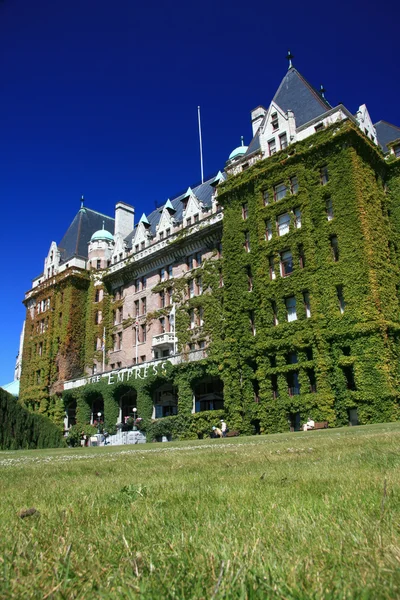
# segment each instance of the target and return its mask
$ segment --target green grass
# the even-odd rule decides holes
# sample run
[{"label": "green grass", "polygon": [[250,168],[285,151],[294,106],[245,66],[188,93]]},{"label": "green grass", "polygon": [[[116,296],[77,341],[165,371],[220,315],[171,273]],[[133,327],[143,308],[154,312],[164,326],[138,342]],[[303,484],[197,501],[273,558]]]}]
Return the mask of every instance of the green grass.
[{"label": "green grass", "polygon": [[[400,597],[400,520],[399,516],[400,448],[400,423],[292,434],[122,447],[0,453],[1,510],[0,515],[0,598],[68,599],[114,598],[179,599],[387,599]],[[21,510],[34,507],[41,513],[22,519],[18,516]]]}]

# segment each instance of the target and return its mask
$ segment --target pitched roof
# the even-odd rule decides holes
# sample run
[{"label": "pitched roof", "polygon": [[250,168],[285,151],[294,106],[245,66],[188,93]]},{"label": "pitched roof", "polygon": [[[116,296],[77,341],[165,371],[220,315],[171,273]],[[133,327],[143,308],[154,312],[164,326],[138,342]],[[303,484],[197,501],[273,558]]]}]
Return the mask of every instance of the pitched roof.
[{"label": "pitched roof", "polygon": [[282,81],[273,99],[274,102],[285,112],[292,110],[294,114],[296,122],[296,128],[321,115],[332,108],[330,104],[315,90],[293,66],[287,72]]},{"label": "pitched roof", "polygon": [[386,154],[389,150],[387,146],[388,143],[397,139],[400,138],[400,128],[387,122],[383,120],[379,120],[374,126],[376,130],[378,141],[382,149]]},{"label": "pitched roof", "polygon": [[20,381],[18,380],[14,380],[14,381],[8,384],[1,386],[0,387],[12,395],[16,397],[20,396],[19,395]]},{"label": "pitched roof", "polygon": [[[189,196],[186,190],[185,192],[174,198],[170,199],[147,216],[148,221],[150,224],[150,231],[152,235],[156,235],[156,227],[159,222],[164,206],[169,207],[171,204],[175,212],[172,217],[178,222],[182,221],[184,206],[183,200]],[[212,196],[214,192],[214,188],[211,184],[215,182],[216,176],[215,175],[203,183],[187,189],[192,193],[206,206],[211,207],[212,203]],[[135,231],[135,230],[124,239],[130,247],[131,246]],[[224,180],[226,177],[225,173],[222,173]]]},{"label": "pitched roof", "polygon": [[94,233],[102,228],[104,222],[104,227],[107,231],[114,232],[114,219],[83,206],[78,212],[62,239],[58,245],[61,255],[61,262],[65,262],[75,256],[88,257],[88,243]]}]

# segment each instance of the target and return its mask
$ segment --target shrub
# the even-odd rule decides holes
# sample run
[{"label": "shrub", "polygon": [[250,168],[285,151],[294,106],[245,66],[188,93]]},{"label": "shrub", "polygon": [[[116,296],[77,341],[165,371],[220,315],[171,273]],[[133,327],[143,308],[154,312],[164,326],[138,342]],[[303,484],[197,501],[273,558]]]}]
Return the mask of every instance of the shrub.
[{"label": "shrub", "polygon": [[23,406],[11,395],[3,389],[0,389],[0,448],[4,450],[30,449],[64,447],[65,442],[60,429],[46,417],[36,413],[31,413]]}]

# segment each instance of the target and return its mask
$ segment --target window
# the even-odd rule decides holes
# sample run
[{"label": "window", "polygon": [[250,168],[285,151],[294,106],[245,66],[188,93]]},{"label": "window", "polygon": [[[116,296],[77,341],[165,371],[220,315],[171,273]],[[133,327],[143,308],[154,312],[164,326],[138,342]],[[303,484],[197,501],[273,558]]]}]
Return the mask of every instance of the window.
[{"label": "window", "polygon": [[250,235],[248,231],[246,233],[245,231],[244,238],[245,236],[244,247],[245,251],[249,253],[250,251]]},{"label": "window", "polygon": [[289,364],[297,364],[298,362],[298,357],[296,352],[290,352],[290,353],[286,355],[286,363]]},{"label": "window", "polygon": [[247,271],[248,289],[248,290],[250,293],[253,289],[253,282],[252,271],[250,266],[249,265],[246,269]]},{"label": "window", "polygon": [[293,322],[291,321],[297,320],[296,305],[296,301],[295,297],[290,297],[285,299],[285,301],[287,313],[287,318],[288,322]]},{"label": "window", "polygon": [[194,268],[194,256],[192,255],[187,257],[187,265],[189,270]]},{"label": "window", "polygon": [[288,390],[289,396],[299,395],[300,393],[299,375],[297,371],[293,371],[289,373],[288,373],[286,377],[287,377]]},{"label": "window", "polygon": [[197,267],[201,266],[202,262],[202,254],[201,252],[197,252],[195,256],[196,264]]},{"label": "window", "polygon": [[324,129],[324,125],[323,123],[319,123],[319,124],[315,126],[315,132],[316,132],[320,131]]},{"label": "window", "polygon": [[301,243],[298,247],[299,263],[300,268],[304,268],[305,266],[305,260],[304,247]]},{"label": "window", "polygon": [[165,333],[166,331],[166,322],[164,317],[161,317],[159,320],[160,329],[160,333]]},{"label": "window", "polygon": [[118,333],[114,335],[114,351],[117,351],[121,349],[122,343],[122,332],[118,332]]},{"label": "window", "polygon": [[147,303],[146,298],[142,298],[141,302],[142,308],[142,313],[141,313],[142,315],[146,314]]},{"label": "window", "polygon": [[326,210],[327,220],[330,221],[334,218],[334,214],[333,209],[332,199],[330,198],[331,197],[327,198],[325,202]]},{"label": "window", "polygon": [[348,390],[356,390],[356,386],[354,376],[353,366],[349,364],[349,366],[342,367],[344,378],[345,376],[346,386]]},{"label": "window", "polygon": [[268,142],[269,155],[271,156],[276,153],[276,144],[275,137]]},{"label": "window", "polygon": [[250,311],[249,314],[249,318],[250,330],[253,336],[257,335],[256,334],[255,322],[255,318],[254,311]]},{"label": "window", "polygon": [[269,259],[269,271],[270,279],[273,280],[276,278],[275,270],[274,265],[274,260],[273,256],[270,256]]},{"label": "window", "polygon": [[290,217],[291,216],[287,213],[284,214],[277,217],[277,227],[278,235],[281,236],[285,235],[285,234],[289,233]]},{"label": "window", "polygon": [[170,305],[172,301],[172,298],[173,292],[172,288],[168,288],[167,290],[166,301],[167,305]]},{"label": "window", "polygon": [[310,303],[309,293],[306,291],[304,291],[303,294],[303,298],[306,316],[308,318],[312,317],[311,316]]},{"label": "window", "polygon": [[204,311],[203,307],[200,307],[199,310],[199,322],[200,326],[203,326],[204,324]]},{"label": "window", "polygon": [[331,236],[330,238],[330,242],[332,254],[332,257],[335,263],[336,262],[339,260],[339,251],[338,240],[337,236]]},{"label": "window", "polygon": [[168,269],[168,277],[169,279],[173,278],[173,266],[171,265],[169,265],[167,269]]},{"label": "window", "polygon": [[120,253],[119,256],[119,260],[122,260],[123,258],[123,253]]},{"label": "window", "polygon": [[117,309],[116,314],[117,323],[119,324],[122,323],[123,317],[123,308],[121,307]]},{"label": "window", "polygon": [[39,342],[38,346],[37,351],[40,357],[41,355],[42,357],[43,351],[43,342]]},{"label": "window", "polygon": [[285,251],[280,254],[280,263],[281,277],[285,277],[289,275],[293,272],[293,262],[292,253],[289,251]]},{"label": "window", "polygon": [[270,205],[269,204],[269,192],[266,190],[264,190],[263,193],[263,200],[264,206]]},{"label": "window", "polygon": [[161,241],[164,237],[164,233],[165,232],[161,231],[159,233],[159,238]]},{"label": "window", "polygon": [[194,217],[194,223],[198,223],[199,221],[199,214],[195,214]]},{"label": "window", "polygon": [[145,241],[142,241],[141,244],[141,249],[145,249]]},{"label": "window", "polygon": [[171,232],[171,230],[172,229],[168,228],[166,230],[166,237],[170,236]]},{"label": "window", "polygon": [[186,220],[186,225],[189,226],[191,225],[191,217],[188,217]]},{"label": "window", "polygon": [[95,316],[95,324],[100,324],[102,321],[102,311],[96,311]]},{"label": "window", "polygon": [[142,343],[146,342],[147,336],[146,324],[141,324],[140,327],[140,340]]},{"label": "window", "polygon": [[141,355],[140,357],[140,361],[141,363],[145,363],[146,361],[146,355]]},{"label": "window", "polygon": [[159,295],[160,296],[160,300],[159,304],[161,308],[164,308],[166,304],[165,301],[165,292],[163,291],[161,291]]},{"label": "window", "polygon": [[320,169],[320,181],[321,185],[325,185],[328,183],[329,179],[328,167],[326,166],[325,166]]},{"label": "window", "polygon": [[341,314],[345,313],[344,312],[345,307],[345,303],[343,293],[343,286],[339,285],[341,286],[336,286],[336,291],[339,304],[339,309]]},{"label": "window", "polygon": [[248,217],[248,204],[246,203],[244,204],[242,204],[242,216],[243,220],[246,220]]},{"label": "window", "polygon": [[195,319],[195,312],[193,308],[190,312],[190,329],[194,329],[196,324]]},{"label": "window", "polygon": [[138,278],[136,281],[135,279],[134,290],[135,288],[135,293],[138,293],[140,290],[140,281]]},{"label": "window", "polygon": [[294,176],[290,178],[290,189],[292,194],[297,194],[298,190],[298,181],[297,176]]},{"label": "window", "polygon": [[194,280],[191,280],[189,283],[189,298],[193,298],[195,295],[195,285]]},{"label": "window", "polygon": [[281,183],[274,186],[274,201],[278,201],[282,199],[286,196],[287,192],[287,188],[285,184]]},{"label": "window", "polygon": [[101,260],[99,259],[97,259],[96,264],[96,269],[101,269]]},{"label": "window", "polygon": [[271,303],[272,315],[272,322],[273,326],[277,326],[279,324],[278,317],[277,305],[275,301],[272,301]]},{"label": "window", "polygon": [[135,244],[135,252],[138,252],[139,250],[139,244]]},{"label": "window", "polygon": [[270,241],[272,238],[272,231],[273,231],[272,227],[272,223],[271,221],[267,221],[266,224],[265,239],[266,241]]},{"label": "window", "polygon": [[97,289],[95,293],[95,302],[98,303],[101,299],[101,290]]},{"label": "window", "polygon": [[200,296],[203,292],[202,278],[200,277],[198,277],[197,280],[198,293]]},{"label": "window", "polygon": [[400,144],[393,146],[394,153],[396,158],[400,158]]},{"label": "window", "polygon": [[276,131],[278,128],[279,130],[279,121],[277,112],[275,112],[271,114],[271,123],[273,131]]},{"label": "window", "polygon": [[287,139],[287,135],[288,134],[284,133],[279,136],[280,149],[282,150],[288,147]]},{"label": "window", "polygon": [[135,300],[134,303],[134,316],[138,317],[140,313],[139,312],[139,300]]},{"label": "window", "polygon": [[294,225],[296,229],[302,228],[301,227],[302,223],[301,218],[301,210],[299,209],[294,209]]},{"label": "window", "polygon": [[199,343],[199,349],[204,349],[205,347],[205,341],[203,340],[202,339]]},{"label": "window", "polygon": [[95,364],[93,364],[92,369],[92,375],[95,375],[97,372],[97,365]]},{"label": "window", "polygon": [[165,268],[161,268],[160,271],[160,281],[163,282],[166,280],[166,270]]},{"label": "window", "polygon": [[145,290],[147,286],[147,280],[146,276],[143,276],[142,279],[142,290]]},{"label": "window", "polygon": [[315,393],[317,391],[317,387],[316,380],[315,372],[314,368],[305,369],[308,376],[310,385],[310,391],[311,393]]}]

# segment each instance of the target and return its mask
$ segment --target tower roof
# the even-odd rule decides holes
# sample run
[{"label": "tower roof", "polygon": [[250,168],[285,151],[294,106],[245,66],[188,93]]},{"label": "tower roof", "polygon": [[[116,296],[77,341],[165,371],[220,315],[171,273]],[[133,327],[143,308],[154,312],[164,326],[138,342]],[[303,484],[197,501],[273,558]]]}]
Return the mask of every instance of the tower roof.
[{"label": "tower roof", "polygon": [[308,83],[304,77],[292,66],[284,76],[278,89],[274,96],[273,101],[285,112],[292,110],[294,114],[296,122],[296,126],[298,127],[319,116],[332,108],[331,106],[312,85]]},{"label": "tower roof", "polygon": [[58,245],[61,255],[61,262],[65,262],[75,256],[88,257],[88,244],[91,239],[92,235],[96,232],[102,231],[102,225],[107,230],[108,236],[110,230],[114,232],[114,219],[85,207],[82,207],[78,212]]},{"label": "tower roof", "polygon": [[387,144],[400,138],[400,128],[387,122],[383,120],[381,120],[374,125],[376,130],[378,141],[384,152],[387,153],[389,150]]}]

